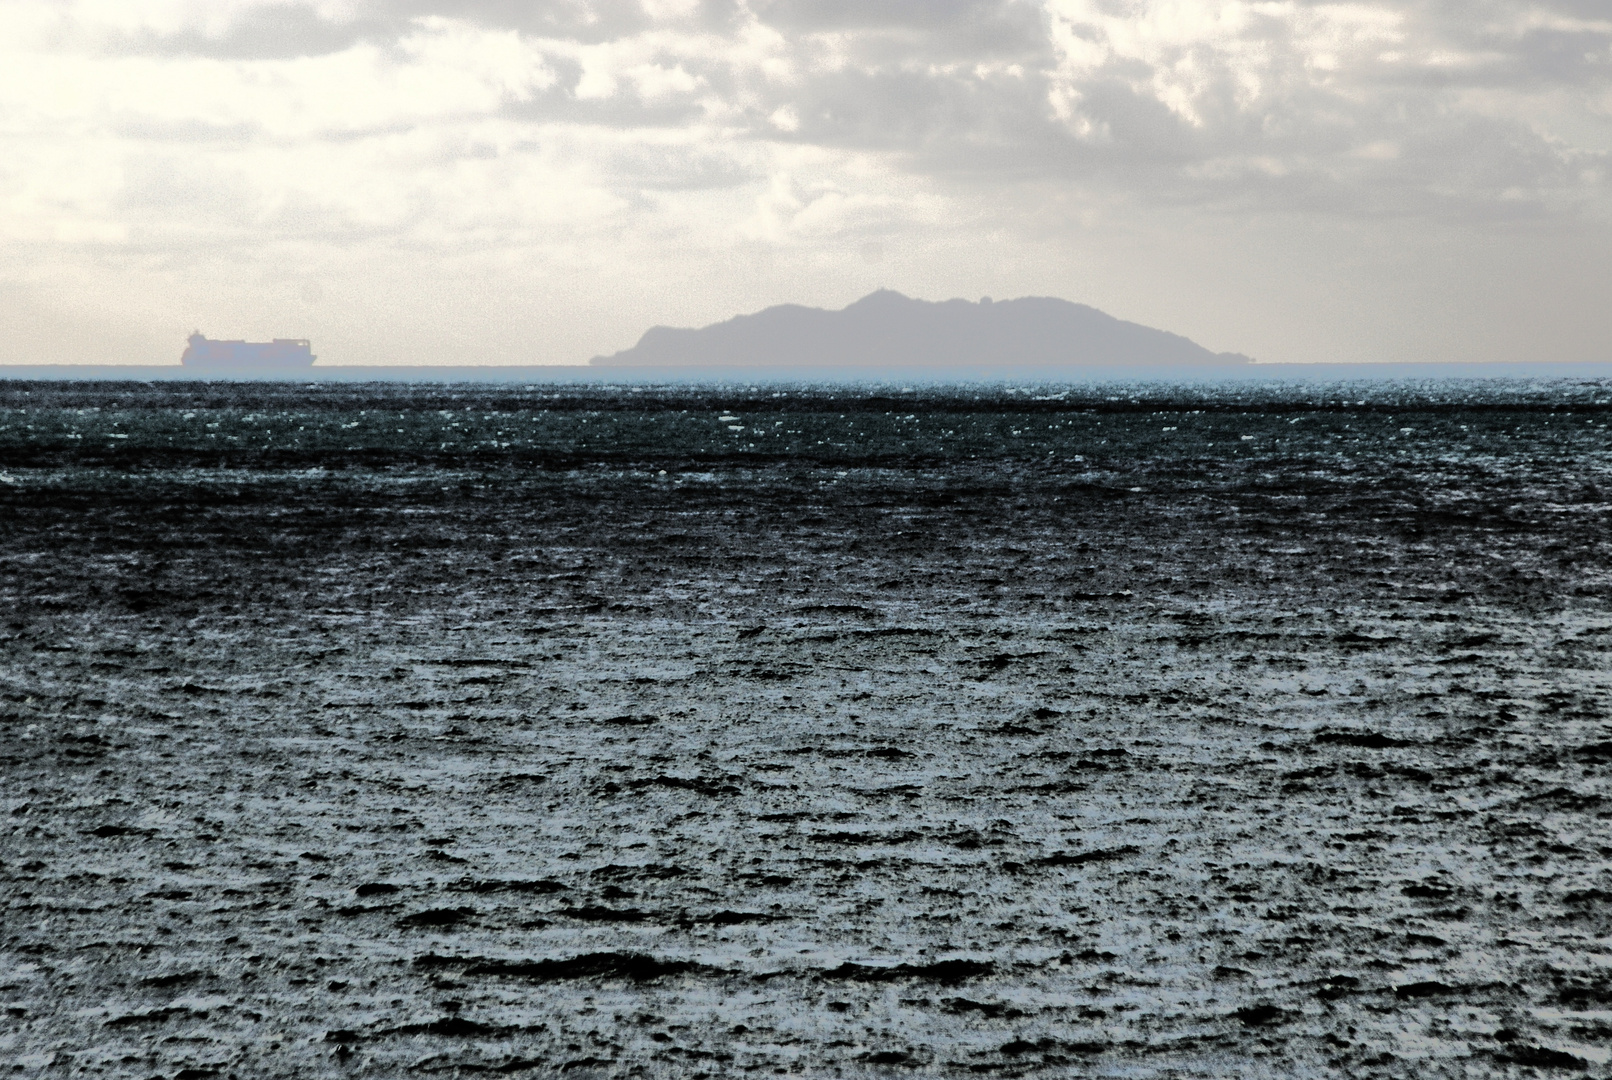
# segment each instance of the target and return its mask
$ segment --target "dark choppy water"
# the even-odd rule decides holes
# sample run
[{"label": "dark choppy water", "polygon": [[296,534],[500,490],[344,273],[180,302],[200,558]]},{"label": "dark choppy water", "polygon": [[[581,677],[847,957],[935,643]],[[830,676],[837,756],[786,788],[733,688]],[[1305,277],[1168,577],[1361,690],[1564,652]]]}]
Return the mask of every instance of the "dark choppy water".
[{"label": "dark choppy water", "polygon": [[1583,383],[1235,389],[871,391],[18,384],[0,384],[0,945],[0,1055],[19,1076],[696,1075],[1607,1075],[1612,1046],[1612,671],[1612,385]]}]

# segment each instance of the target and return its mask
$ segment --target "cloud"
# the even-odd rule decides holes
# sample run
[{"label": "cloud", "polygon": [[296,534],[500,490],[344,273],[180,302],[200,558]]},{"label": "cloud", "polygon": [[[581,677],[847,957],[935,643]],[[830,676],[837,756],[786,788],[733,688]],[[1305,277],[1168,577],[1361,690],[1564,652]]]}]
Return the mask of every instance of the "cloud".
[{"label": "cloud", "polygon": [[181,0],[11,5],[31,26],[24,61],[71,67],[84,88],[75,107],[11,81],[6,98],[43,125],[66,120],[123,135],[213,142],[253,130],[270,139],[330,140],[488,118],[595,129],[610,143],[618,132],[675,129],[717,154],[735,138],[887,154],[893,168],[988,179],[1037,175],[1112,183],[1171,202],[1282,199],[1343,213],[1398,213],[1530,203],[1542,209],[1603,196],[1600,178],[1612,140],[1612,21],[1591,2],[1315,3],[1302,0],[1044,0],[558,0],[550,3],[348,0],[194,3]]},{"label": "cloud", "polygon": [[1100,214],[1300,214],[1341,221],[1558,221],[1612,218],[1612,16],[1600,0],[543,0],[9,0],[0,14],[0,281],[83,260],[143,259],[179,281],[280,244],[306,258],[383,260],[387,250],[453,267],[487,257],[542,266],[660,265],[764,246],[830,261],[874,243],[899,253],[903,237],[1039,237],[1050,220],[1083,221]]}]

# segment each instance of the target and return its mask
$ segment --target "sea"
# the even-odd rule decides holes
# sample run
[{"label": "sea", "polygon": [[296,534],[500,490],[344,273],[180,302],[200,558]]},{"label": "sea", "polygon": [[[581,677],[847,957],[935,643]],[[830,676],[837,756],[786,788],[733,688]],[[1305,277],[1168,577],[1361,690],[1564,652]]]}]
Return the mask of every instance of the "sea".
[{"label": "sea", "polygon": [[946,386],[10,382],[0,382],[0,1053],[14,1077],[915,1077],[1608,1076],[1612,1044],[1612,383],[1604,380]]}]

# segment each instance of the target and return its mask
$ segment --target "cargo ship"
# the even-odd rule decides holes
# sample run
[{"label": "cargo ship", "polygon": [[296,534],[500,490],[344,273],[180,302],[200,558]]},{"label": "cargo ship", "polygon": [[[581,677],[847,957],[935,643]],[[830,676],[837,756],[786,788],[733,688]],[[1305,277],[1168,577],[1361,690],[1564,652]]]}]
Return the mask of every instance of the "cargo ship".
[{"label": "cargo ship", "polygon": [[311,368],[315,360],[309,339],[274,339],[268,343],[249,342],[242,340],[212,340],[197,331],[188,337],[188,345],[181,357],[181,364],[188,368],[199,368],[222,373],[238,372],[243,373],[292,372]]}]

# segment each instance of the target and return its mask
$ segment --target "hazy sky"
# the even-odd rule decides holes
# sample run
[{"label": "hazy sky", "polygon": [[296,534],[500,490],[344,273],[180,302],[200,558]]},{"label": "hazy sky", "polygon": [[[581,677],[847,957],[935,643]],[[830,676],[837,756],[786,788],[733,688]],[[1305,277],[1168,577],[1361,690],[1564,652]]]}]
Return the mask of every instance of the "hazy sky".
[{"label": "hazy sky", "polygon": [[1612,0],[1393,0],[1356,3],[1078,0],[0,0],[0,362],[174,362],[193,327],[216,337],[311,336],[323,363],[576,362],[630,345],[649,324],[698,325],[784,301],[838,308],[880,285],[928,299],[1056,295],[1264,360],[1612,359]]}]

